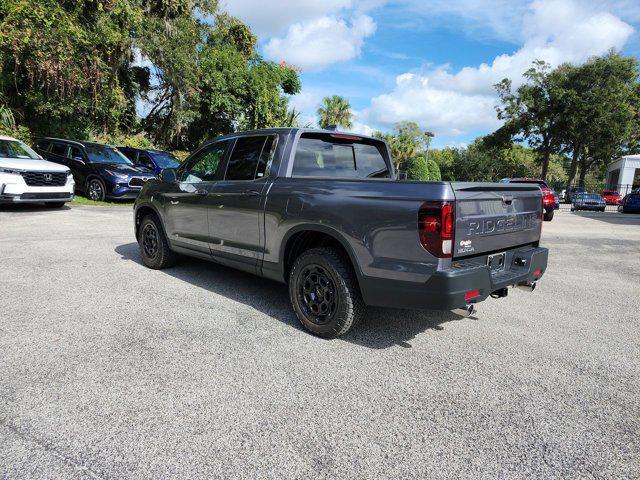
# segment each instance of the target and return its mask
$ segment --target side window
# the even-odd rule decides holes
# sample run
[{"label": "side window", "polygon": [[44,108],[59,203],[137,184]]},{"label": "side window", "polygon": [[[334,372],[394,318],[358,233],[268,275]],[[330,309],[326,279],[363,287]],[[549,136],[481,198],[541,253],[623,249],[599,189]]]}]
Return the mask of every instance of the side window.
[{"label": "side window", "polygon": [[38,142],[37,140],[36,146],[39,150],[43,152],[47,152],[48,151],[50,146],[50,142],[46,140],[39,140]]},{"label": "side window", "polygon": [[59,143],[53,143],[51,147],[51,152],[52,154],[64,157],[66,156],[67,149],[67,145]]},{"label": "side window", "polygon": [[75,159],[79,159],[84,160],[84,157],[80,148],[75,146],[71,146],[67,154],[68,158]]},{"label": "side window", "polygon": [[238,138],[232,153],[229,159],[225,177],[226,180],[252,180],[256,178],[256,174],[263,150],[268,136],[248,136]]},{"label": "side window", "polygon": [[178,175],[179,181],[189,183],[193,183],[216,180],[215,176],[230,141],[223,141],[210,144],[199,152],[186,163]]},{"label": "side window", "polygon": [[129,160],[135,164],[137,163],[137,160],[138,152],[134,150],[126,149],[121,149],[123,150],[119,150],[122,154],[126,156]]},{"label": "side window", "polygon": [[151,170],[152,170],[156,167],[155,166],[148,154],[140,152],[138,157],[138,161],[137,163],[141,164],[147,168]]}]

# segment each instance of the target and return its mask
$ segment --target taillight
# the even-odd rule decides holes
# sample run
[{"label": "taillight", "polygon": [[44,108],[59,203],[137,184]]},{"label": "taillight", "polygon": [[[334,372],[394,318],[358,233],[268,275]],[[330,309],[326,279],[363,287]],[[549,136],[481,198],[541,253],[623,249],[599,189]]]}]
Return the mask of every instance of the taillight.
[{"label": "taillight", "polygon": [[452,247],[455,224],[455,212],[453,203],[449,202],[427,202],[421,206],[418,216],[418,226],[420,241],[423,247],[434,256],[441,258],[447,258],[452,256]]}]

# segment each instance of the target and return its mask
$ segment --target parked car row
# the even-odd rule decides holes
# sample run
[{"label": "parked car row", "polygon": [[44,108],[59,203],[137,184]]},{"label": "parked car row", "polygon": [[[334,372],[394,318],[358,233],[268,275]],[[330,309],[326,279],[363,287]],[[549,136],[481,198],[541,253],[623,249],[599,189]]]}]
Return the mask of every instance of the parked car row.
[{"label": "parked car row", "polygon": [[98,143],[46,137],[38,138],[33,149],[20,140],[0,135],[0,203],[44,203],[51,207],[59,207],[72,200],[76,191],[82,193],[92,200],[101,201],[108,199],[135,199],[146,182],[157,177],[162,169],[179,167],[179,160],[170,153],[154,150],[147,150],[128,147],[116,147]]},{"label": "parked car row", "polygon": [[36,152],[23,142],[12,137],[0,136],[0,204],[15,203],[44,203],[50,207],[62,207],[64,203],[73,200],[75,185],[74,179],[68,167],[43,160]]}]

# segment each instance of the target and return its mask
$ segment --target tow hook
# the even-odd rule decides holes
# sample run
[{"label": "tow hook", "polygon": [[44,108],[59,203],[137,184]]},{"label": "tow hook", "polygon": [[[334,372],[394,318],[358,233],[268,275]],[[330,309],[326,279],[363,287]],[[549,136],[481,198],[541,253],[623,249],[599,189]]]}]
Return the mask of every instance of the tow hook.
[{"label": "tow hook", "polygon": [[516,285],[516,288],[529,292],[533,292],[535,290],[536,286],[536,282],[535,282],[528,284],[529,283],[525,283]]},{"label": "tow hook", "polygon": [[458,315],[464,318],[470,317],[471,315],[475,314],[477,310],[476,310],[474,305],[472,304],[467,304],[465,308],[459,308],[451,310],[454,314]]}]

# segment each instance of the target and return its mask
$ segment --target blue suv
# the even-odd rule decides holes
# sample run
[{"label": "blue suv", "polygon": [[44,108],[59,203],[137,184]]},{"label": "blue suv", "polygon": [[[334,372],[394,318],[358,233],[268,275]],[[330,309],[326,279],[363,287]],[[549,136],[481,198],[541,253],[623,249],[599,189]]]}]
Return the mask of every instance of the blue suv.
[{"label": "blue suv", "polygon": [[157,175],[165,168],[177,168],[180,164],[180,163],[176,156],[167,152],[156,150],[141,149],[130,147],[117,147],[119,151],[125,155],[128,159],[136,165],[142,166],[152,171]]},{"label": "blue suv", "polygon": [[44,137],[37,139],[34,148],[44,159],[67,166],[71,171],[75,181],[76,189],[83,193],[93,201],[102,201],[106,199],[136,199],[143,185],[149,180],[156,178],[155,174],[148,169],[135,165],[114,147],[97,143]]}]

